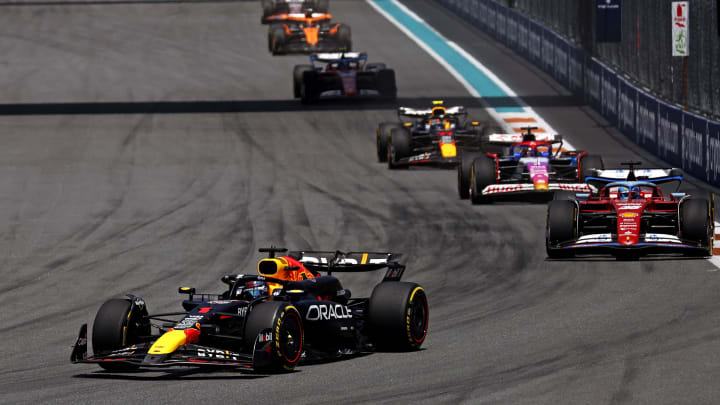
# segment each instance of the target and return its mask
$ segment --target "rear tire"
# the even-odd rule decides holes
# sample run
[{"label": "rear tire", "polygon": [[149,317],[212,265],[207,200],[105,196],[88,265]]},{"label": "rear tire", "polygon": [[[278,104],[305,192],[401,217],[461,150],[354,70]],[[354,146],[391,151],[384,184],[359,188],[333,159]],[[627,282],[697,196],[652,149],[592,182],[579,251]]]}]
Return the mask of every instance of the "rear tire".
[{"label": "rear tire", "polygon": [[376,132],[376,143],[377,157],[379,162],[383,163],[387,162],[388,156],[388,146],[390,138],[390,131],[395,128],[400,128],[396,124],[388,123],[382,123],[377,126]]},{"label": "rear tire", "polygon": [[269,39],[269,48],[273,55],[277,55],[282,52],[282,48],[285,44],[286,40],[286,33],[283,27],[274,26],[270,28]]},{"label": "rear tire", "polygon": [[254,349],[255,341],[259,333],[265,329],[272,329],[272,342],[270,346],[271,350],[269,364],[254,366],[255,370],[259,372],[277,373],[293,371],[301,357],[304,341],[302,319],[298,310],[286,302],[272,301],[274,302],[262,302],[254,306],[249,313],[246,323],[244,332],[245,350],[252,353]]},{"label": "rear tire", "polygon": [[588,154],[584,155],[580,158],[579,165],[580,181],[584,182],[586,178],[594,176],[593,170],[598,169],[604,169],[604,163],[600,155],[592,155]]},{"label": "rear tire", "polygon": [[395,100],[397,96],[397,91],[395,78],[395,74],[394,70],[388,69],[382,69],[377,74],[377,87],[380,97],[392,100]]},{"label": "rear tire", "polygon": [[549,202],[546,227],[546,249],[548,257],[553,258],[563,258],[572,257],[573,253],[569,250],[553,248],[553,246],[561,242],[572,240],[576,239],[576,225],[577,209],[576,205],[573,201],[565,200],[554,200]]},{"label": "rear tire", "polygon": [[303,72],[303,79],[300,88],[300,97],[303,104],[310,104],[316,102],[319,98],[317,86],[318,81],[320,76],[315,70]]},{"label": "rear tire", "polygon": [[690,199],[683,202],[680,209],[680,227],[682,238],[696,242],[705,247],[704,254],[708,256],[712,255],[712,241],[713,221],[710,215],[710,201],[705,199]]},{"label": "rear tire", "polygon": [[350,52],[352,49],[352,38],[351,31],[350,27],[344,24],[340,24],[338,28],[336,36],[340,48],[339,51]]},{"label": "rear tire", "polygon": [[487,156],[481,156],[475,159],[474,159],[471,167],[470,190],[469,196],[473,205],[491,203],[491,198],[482,194],[482,191],[488,186],[497,183],[497,169],[494,161],[490,160]]},{"label": "rear tire", "polygon": [[[150,336],[150,324],[141,324],[139,317],[147,313],[145,309],[130,314],[131,302],[127,299],[112,299],[105,302],[98,311],[93,323],[92,340],[93,350],[95,354],[117,350],[139,342],[138,336]],[[122,363],[99,363],[100,367],[110,371],[129,371],[137,369],[137,365]]]},{"label": "rear tire", "polygon": [[460,163],[457,168],[457,177],[458,192],[460,199],[465,200],[470,198],[470,183],[472,164],[475,159],[481,157],[482,153],[464,152],[460,156]]},{"label": "rear tire", "polygon": [[429,317],[429,309],[426,295],[423,288],[419,284],[404,282],[389,281],[380,283],[375,287],[369,300],[368,315],[369,334],[372,342],[379,350],[392,350],[405,351],[418,350],[426,339]]},{"label": "rear tire", "polygon": [[296,65],[293,70],[293,90],[294,98],[301,98],[301,90],[304,74],[304,72],[309,71],[313,71],[314,69],[312,65]]},{"label": "rear tire", "polygon": [[388,151],[388,167],[391,169],[396,169],[400,167],[397,163],[399,159],[410,156],[412,152],[411,143],[411,134],[407,129],[399,127],[391,129],[391,133]]}]

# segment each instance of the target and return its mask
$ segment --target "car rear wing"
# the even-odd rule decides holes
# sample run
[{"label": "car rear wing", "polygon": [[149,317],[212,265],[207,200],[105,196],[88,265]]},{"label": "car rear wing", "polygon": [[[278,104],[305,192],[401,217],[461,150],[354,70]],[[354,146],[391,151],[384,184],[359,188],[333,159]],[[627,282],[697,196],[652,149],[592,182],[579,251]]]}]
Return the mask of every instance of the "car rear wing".
[{"label": "car rear wing", "polygon": [[307,268],[312,271],[326,273],[330,275],[335,272],[353,273],[375,271],[387,268],[383,281],[399,281],[406,267],[393,260],[401,255],[385,252],[355,252],[327,251],[299,251],[300,257],[298,260]]},{"label": "car rear wing", "polygon": [[[398,116],[413,117],[428,117],[432,115],[432,109],[416,109],[408,107],[398,107]],[[444,115],[447,116],[455,116],[466,115],[468,114],[464,106],[454,106],[446,108]]]},{"label": "car rear wing", "polygon": [[[487,135],[484,141],[492,144],[510,146],[510,145],[523,142],[527,140],[526,135],[518,133],[512,134],[507,133],[503,134],[495,134]],[[548,134],[539,133],[541,134],[533,134],[535,142],[536,141],[554,143],[562,143],[562,138],[560,135]]]},{"label": "car rear wing", "polygon": [[310,61],[313,62],[331,63],[335,63],[343,61],[363,61],[368,59],[367,53],[363,52],[337,52],[335,53],[322,53],[314,54],[310,56]]},{"label": "car rear wing", "polygon": [[600,188],[609,183],[620,181],[646,181],[657,185],[668,184],[676,184],[678,190],[683,179],[683,173],[681,169],[675,168],[633,168],[629,169],[597,169],[593,170],[593,175],[585,179],[586,182]]}]

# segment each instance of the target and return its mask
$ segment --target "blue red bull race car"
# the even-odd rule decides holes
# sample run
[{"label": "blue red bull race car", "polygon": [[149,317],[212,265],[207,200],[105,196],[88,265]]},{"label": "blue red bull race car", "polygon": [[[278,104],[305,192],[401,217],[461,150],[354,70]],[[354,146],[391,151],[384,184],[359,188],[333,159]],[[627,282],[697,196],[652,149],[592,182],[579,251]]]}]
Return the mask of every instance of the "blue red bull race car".
[{"label": "blue red bull race car", "polygon": [[[362,352],[385,350],[407,351],[419,349],[425,340],[429,317],[428,304],[424,289],[418,284],[400,281],[405,267],[397,263],[392,253],[292,252],[282,256],[288,249],[270,248],[261,250],[270,256],[259,261],[256,275],[226,275],[220,280],[227,285],[225,291],[218,294],[198,294],[192,287],[181,287],[178,292],[189,296],[182,303],[182,311],[150,314],[144,299],[130,294],[127,299],[110,299],[100,307],[93,324],[92,337],[93,355],[88,356],[87,325],[83,325],[71,355],[71,362],[96,364],[109,371],[131,371],[140,368],[151,368],[185,366],[204,367],[233,367],[271,373],[292,371],[299,362],[306,359],[330,359]],[[377,285],[369,298],[354,298],[332,273],[376,271],[387,268],[383,281]]]},{"label": "blue red bull race car", "polygon": [[523,195],[551,197],[554,192],[560,190],[579,192],[590,192],[594,190],[584,179],[591,174],[593,169],[602,169],[604,165],[602,158],[584,151],[567,151],[563,149],[562,137],[557,135],[533,134],[534,127],[527,127],[524,134],[490,134],[485,141],[487,145],[505,145],[508,150],[504,153],[465,153],[461,155],[458,167],[458,191],[461,199],[470,198],[473,204],[490,203],[497,197]]}]

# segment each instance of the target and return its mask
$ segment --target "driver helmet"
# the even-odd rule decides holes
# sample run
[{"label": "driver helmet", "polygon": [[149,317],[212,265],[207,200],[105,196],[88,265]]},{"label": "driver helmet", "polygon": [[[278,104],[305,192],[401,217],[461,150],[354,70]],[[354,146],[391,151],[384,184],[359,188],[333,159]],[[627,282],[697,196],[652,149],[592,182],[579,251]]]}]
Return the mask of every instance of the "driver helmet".
[{"label": "driver helmet", "polygon": [[248,281],[244,286],[241,291],[239,291],[240,296],[239,298],[243,300],[252,301],[261,297],[268,295],[268,288],[267,284],[263,281]]},{"label": "driver helmet", "polygon": [[633,186],[630,191],[630,199],[641,199],[642,197],[640,192],[640,188],[637,186]]},{"label": "driver helmet", "polygon": [[620,186],[619,188],[618,186],[618,199],[625,200],[629,199],[630,195],[630,190],[628,187],[624,186]]}]

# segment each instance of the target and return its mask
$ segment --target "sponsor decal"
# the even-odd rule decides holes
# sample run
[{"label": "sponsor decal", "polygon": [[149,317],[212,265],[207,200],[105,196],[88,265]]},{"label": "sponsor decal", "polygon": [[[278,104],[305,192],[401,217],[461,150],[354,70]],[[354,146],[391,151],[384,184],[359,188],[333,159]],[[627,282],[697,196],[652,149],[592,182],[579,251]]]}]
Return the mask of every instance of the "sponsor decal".
[{"label": "sponsor decal", "polygon": [[425,152],[425,153],[419,155],[413,156],[408,159],[409,162],[412,162],[426,160],[430,158],[430,154],[429,152]]},{"label": "sponsor decal", "polygon": [[261,343],[269,342],[272,341],[273,337],[272,336],[272,332],[263,332],[265,333],[260,333],[258,336],[258,341]]},{"label": "sponsor decal", "polygon": [[202,358],[219,359],[225,359],[237,361],[239,360],[239,354],[225,350],[210,348],[197,348],[197,356]]},{"label": "sponsor decal", "polygon": [[181,320],[175,325],[173,329],[178,330],[182,330],[192,328],[201,320],[206,316],[202,315],[189,315]]},{"label": "sponsor decal", "polygon": [[[311,263],[328,264],[328,259],[324,257],[319,257],[321,258],[311,256],[303,255],[302,259],[299,261],[304,263],[306,262]],[[344,265],[355,265],[359,264],[358,260],[351,258],[344,258],[339,260],[337,264]],[[387,258],[376,258],[374,259],[370,259],[366,262],[369,264],[380,264],[387,263]],[[315,282],[314,278],[309,281]]]},{"label": "sponsor decal", "polygon": [[246,316],[248,307],[247,306],[243,306],[238,308],[237,312],[239,316],[244,317]]},{"label": "sponsor decal", "polygon": [[335,320],[352,318],[352,314],[348,307],[338,304],[329,304],[325,305],[321,304],[317,305],[313,304],[309,308],[306,316],[306,320],[315,321],[335,319]]}]

